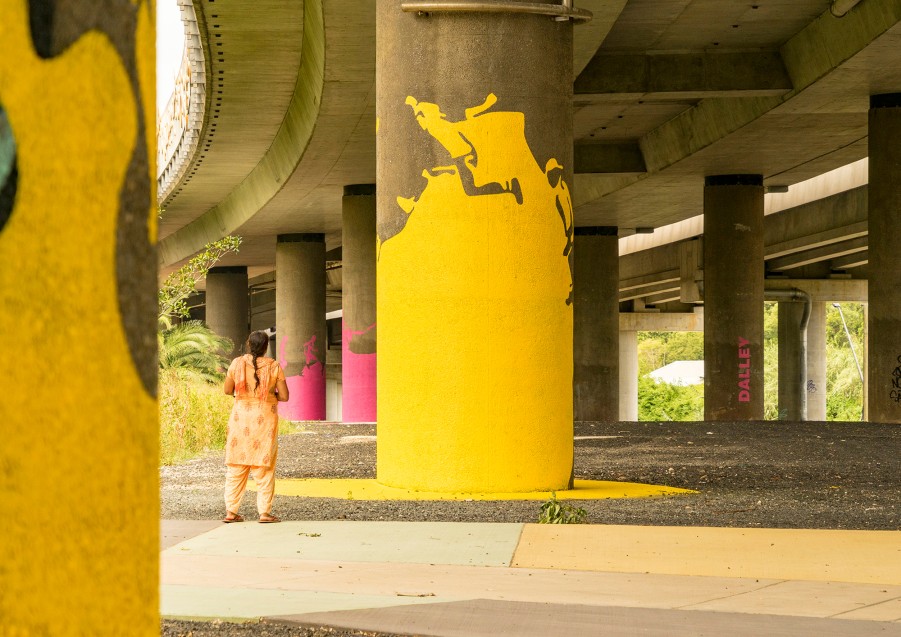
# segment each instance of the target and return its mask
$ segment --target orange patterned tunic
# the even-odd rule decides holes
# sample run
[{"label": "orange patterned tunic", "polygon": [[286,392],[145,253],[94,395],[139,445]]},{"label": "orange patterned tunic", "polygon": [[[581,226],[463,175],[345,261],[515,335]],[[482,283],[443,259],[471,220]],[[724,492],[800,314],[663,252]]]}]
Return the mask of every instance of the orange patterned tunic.
[{"label": "orange patterned tunic", "polygon": [[258,357],[257,362],[257,373],[260,379],[260,387],[256,386],[252,357],[245,355],[233,360],[226,375],[235,381],[235,402],[228,424],[225,463],[231,465],[244,465],[266,467],[274,467],[277,449],[278,417],[277,401],[274,392],[277,381],[285,376],[277,361],[266,357]]}]

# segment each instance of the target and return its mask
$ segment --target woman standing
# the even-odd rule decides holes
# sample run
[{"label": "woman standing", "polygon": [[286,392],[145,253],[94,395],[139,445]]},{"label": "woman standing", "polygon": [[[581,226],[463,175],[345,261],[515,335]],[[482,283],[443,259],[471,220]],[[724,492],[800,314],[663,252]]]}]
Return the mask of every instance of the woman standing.
[{"label": "woman standing", "polygon": [[248,476],[252,470],[257,489],[257,506],[260,523],[272,523],[281,521],[270,513],[274,492],[275,467],[277,454],[278,416],[277,401],[288,401],[289,395],[283,371],[276,361],[265,356],[270,338],[265,332],[255,331],[249,335],[245,347],[247,354],[233,360],[228,370],[224,386],[225,395],[235,395],[235,403],[228,423],[225,461],[227,468],[225,491],[226,514],[223,523],[242,522],[244,518],[238,513],[247,483]]}]

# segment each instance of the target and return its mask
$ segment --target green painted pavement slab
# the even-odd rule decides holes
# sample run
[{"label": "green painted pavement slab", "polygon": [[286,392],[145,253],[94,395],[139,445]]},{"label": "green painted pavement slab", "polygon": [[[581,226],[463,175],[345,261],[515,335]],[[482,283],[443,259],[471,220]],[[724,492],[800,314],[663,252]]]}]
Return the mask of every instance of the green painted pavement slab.
[{"label": "green painted pavement slab", "polygon": [[167,550],[185,554],[275,558],[332,561],[383,562],[493,566],[509,566],[524,525],[503,523],[374,522],[326,521],[294,522],[274,524],[244,523],[225,525],[187,540]]}]

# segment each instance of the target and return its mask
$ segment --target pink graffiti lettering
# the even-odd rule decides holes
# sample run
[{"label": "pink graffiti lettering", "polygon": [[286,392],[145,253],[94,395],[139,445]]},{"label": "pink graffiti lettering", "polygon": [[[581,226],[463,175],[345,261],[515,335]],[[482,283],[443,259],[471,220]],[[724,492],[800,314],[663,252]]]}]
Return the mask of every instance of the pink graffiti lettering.
[{"label": "pink graffiti lettering", "polygon": [[358,336],[364,335],[374,329],[376,324],[374,323],[361,330],[355,330],[344,327],[343,321],[342,323],[342,338],[347,340],[349,342],[353,340]]},{"label": "pink graffiti lettering", "polygon": [[749,341],[739,336],[738,343],[738,385],[740,390],[738,396],[738,402],[750,402],[750,354]]},{"label": "pink graffiti lettering", "polygon": [[319,362],[317,354],[318,351],[316,347],[316,335],[312,335],[310,339],[304,343],[305,366],[310,367]]}]

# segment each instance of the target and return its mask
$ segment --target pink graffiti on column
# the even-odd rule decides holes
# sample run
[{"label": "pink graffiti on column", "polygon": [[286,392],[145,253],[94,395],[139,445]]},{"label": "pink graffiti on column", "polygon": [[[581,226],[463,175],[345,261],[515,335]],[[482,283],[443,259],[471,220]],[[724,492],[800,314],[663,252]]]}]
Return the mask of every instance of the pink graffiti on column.
[{"label": "pink graffiti on column", "polygon": [[749,340],[739,337],[738,342],[738,385],[739,389],[738,398],[738,402],[750,402],[750,383],[751,369]]},{"label": "pink graffiti on column", "polygon": [[347,330],[342,319],[342,421],[347,422],[375,422],[377,410],[376,363],[376,353],[361,353],[353,351],[356,347],[355,338],[368,333],[375,327],[374,323],[362,330]]},{"label": "pink graffiti on column", "polygon": [[288,401],[279,403],[279,415],[283,418],[296,421],[307,420],[325,420],[326,416],[325,393],[325,376],[323,363],[319,359],[316,344],[316,336],[314,335],[304,345],[304,362],[299,374],[289,375],[289,369],[297,365],[289,366],[286,354],[287,336],[281,339],[279,345],[279,361],[286,374],[286,380],[290,397]]}]

